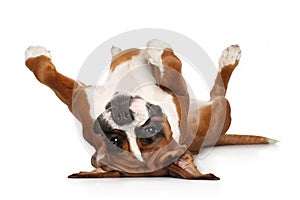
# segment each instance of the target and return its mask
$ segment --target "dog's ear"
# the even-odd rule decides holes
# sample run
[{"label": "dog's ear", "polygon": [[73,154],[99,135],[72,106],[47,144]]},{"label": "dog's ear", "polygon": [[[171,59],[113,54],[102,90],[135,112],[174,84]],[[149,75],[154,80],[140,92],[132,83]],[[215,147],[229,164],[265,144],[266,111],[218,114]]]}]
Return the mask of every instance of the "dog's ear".
[{"label": "dog's ear", "polygon": [[194,163],[194,160],[192,155],[188,152],[187,152],[176,161],[172,164],[167,167],[169,171],[169,174],[174,177],[186,179],[190,179],[209,180],[219,180],[219,178],[212,174],[202,174],[198,171],[197,167]]},{"label": "dog's ear", "polygon": [[96,134],[100,134],[104,132],[103,131],[100,125],[99,116],[95,121],[93,127],[93,129]]}]

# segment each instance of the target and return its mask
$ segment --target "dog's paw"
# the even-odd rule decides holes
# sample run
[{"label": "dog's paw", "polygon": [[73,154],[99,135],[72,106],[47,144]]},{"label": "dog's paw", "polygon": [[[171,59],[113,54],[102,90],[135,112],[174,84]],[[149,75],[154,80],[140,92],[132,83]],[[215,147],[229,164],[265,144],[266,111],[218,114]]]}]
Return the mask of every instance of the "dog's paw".
[{"label": "dog's paw", "polygon": [[162,65],[162,61],[161,56],[165,48],[171,48],[170,45],[163,41],[156,39],[152,39],[154,40],[150,40],[147,44],[147,48],[145,53],[145,57],[148,61],[150,63],[154,65],[159,67]]},{"label": "dog's paw", "polygon": [[113,46],[111,48],[111,52],[112,56],[114,56],[121,52],[121,49],[119,47]]},{"label": "dog's paw", "polygon": [[164,68],[162,63],[162,59],[161,57],[165,48],[171,48],[171,46],[167,43],[163,41],[156,39],[152,39],[154,40],[150,40],[147,44],[147,48],[145,52],[145,57],[148,62],[155,66],[159,67],[161,74],[162,76],[164,72]]},{"label": "dog's paw", "polygon": [[224,67],[224,66],[233,65],[238,61],[240,60],[241,55],[241,51],[239,46],[237,45],[231,45],[223,51],[221,56],[219,60],[219,65],[220,69]]},{"label": "dog's paw", "polygon": [[148,40],[147,47],[149,48],[160,49],[162,50],[166,48],[171,48],[171,46],[167,43],[161,40],[157,39],[153,39],[149,41]]},{"label": "dog's paw", "polygon": [[49,50],[48,52],[44,47],[38,46],[30,46],[30,48],[29,46],[25,52],[25,60],[27,60],[29,58],[33,58],[43,55],[51,59],[51,55]]}]

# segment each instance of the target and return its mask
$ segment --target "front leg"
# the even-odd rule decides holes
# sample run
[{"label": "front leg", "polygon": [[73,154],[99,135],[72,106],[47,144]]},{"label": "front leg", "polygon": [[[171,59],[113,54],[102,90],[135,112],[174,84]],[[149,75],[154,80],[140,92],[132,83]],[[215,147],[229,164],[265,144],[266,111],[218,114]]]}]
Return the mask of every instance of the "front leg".
[{"label": "front leg", "polygon": [[180,59],[176,56],[170,45],[163,41],[154,39],[147,42],[147,48],[145,51],[145,57],[147,61],[158,68],[154,68],[154,76],[157,82],[162,87],[172,92],[178,96],[188,96],[187,87],[184,78],[181,73],[182,64]]},{"label": "front leg", "polygon": [[[93,120],[89,114],[89,107],[86,95],[83,91],[87,87],[82,84],[77,82],[72,79],[65,76],[56,71],[55,65],[51,62],[51,56],[49,51],[44,48],[39,46],[35,47],[31,46],[25,51],[26,59],[25,64],[34,74],[38,81],[52,89],[59,99],[68,106],[69,109],[76,118],[82,123],[83,127],[83,131],[82,131],[84,139],[97,150],[101,151],[104,147],[101,137],[97,135],[93,132]],[[73,101],[73,93],[76,94],[76,101]]]},{"label": "front leg", "polygon": [[33,72],[35,76],[41,83],[46,85],[52,89],[61,101],[67,105],[71,111],[72,101],[73,89],[78,87],[80,85],[75,81],[65,76],[56,71],[55,65],[51,62],[51,56],[49,51],[42,47],[38,46],[31,46],[26,50],[25,55],[26,55],[25,62],[26,66]]}]

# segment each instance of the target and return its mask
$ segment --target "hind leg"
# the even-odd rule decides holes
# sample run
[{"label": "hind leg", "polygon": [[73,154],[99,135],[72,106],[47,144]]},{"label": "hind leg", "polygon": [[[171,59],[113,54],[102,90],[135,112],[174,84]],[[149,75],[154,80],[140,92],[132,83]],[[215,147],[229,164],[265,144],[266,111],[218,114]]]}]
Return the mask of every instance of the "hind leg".
[{"label": "hind leg", "polygon": [[231,118],[230,114],[231,110],[229,102],[225,97],[228,86],[229,81],[232,73],[238,64],[241,56],[241,51],[238,45],[232,45],[224,50],[219,60],[219,71],[216,78],[215,83],[210,93],[211,99],[208,105],[199,108],[200,115],[199,120],[199,128],[196,136],[189,150],[195,154],[199,153],[200,147],[211,146],[231,145],[248,144],[266,144],[275,143],[278,141],[260,136],[242,135],[238,135],[226,134],[226,133],[230,126],[231,122]]},{"label": "hind leg", "polygon": [[[211,92],[211,98],[217,98],[225,96],[228,86],[229,80],[233,71],[238,64],[241,56],[241,51],[238,45],[232,45],[223,51],[221,56],[219,60],[219,65],[220,71],[218,74],[215,85]],[[272,144],[277,142],[277,140],[272,139],[260,136],[249,135],[245,135],[225,134],[228,129],[230,124],[225,122],[231,121],[230,114],[230,107],[229,102],[230,101],[226,100],[228,104],[227,111],[227,116],[224,124],[224,128],[218,140],[214,140],[213,144],[217,146],[226,145],[231,145],[254,144]],[[222,79],[223,85],[222,84],[220,79]],[[217,141],[217,143],[214,142]]]},{"label": "hind leg", "polygon": [[214,146],[219,139],[219,138],[225,135],[231,124],[231,109],[229,101],[225,97],[227,90],[229,81],[233,71],[237,66],[239,62],[241,55],[241,51],[239,45],[231,45],[223,51],[221,56],[219,59],[219,71],[216,78],[214,87],[211,92],[211,98],[212,106],[211,104],[210,124],[206,135],[211,137],[207,137],[204,144],[208,146]]},{"label": "hind leg", "polygon": [[[241,56],[241,51],[239,45],[231,45],[223,51],[221,56],[219,60],[219,71],[216,78],[214,86],[211,91],[211,113],[209,114],[210,118],[210,122],[207,134],[211,136],[212,140],[211,142],[209,139],[207,145],[214,145],[218,140],[219,136],[224,135],[230,127],[231,121],[231,109],[229,101],[225,97],[228,86],[229,81],[232,73],[238,64]],[[202,117],[207,117],[206,115]]]},{"label": "hind leg", "polygon": [[228,84],[230,78],[233,71],[238,64],[241,55],[241,51],[238,45],[231,45],[223,51],[221,56],[219,60],[219,71],[216,78],[215,83],[210,93],[211,99],[207,104],[199,107],[199,121],[198,130],[193,142],[189,149],[193,154],[198,154],[201,147],[210,146],[214,146],[218,141],[220,137],[226,133],[230,126],[231,122],[231,115],[230,117],[231,110],[229,102],[225,97]]},{"label": "hind leg", "polygon": [[212,89],[210,94],[211,98],[217,97],[220,96],[225,96],[230,78],[232,73],[238,64],[241,56],[241,51],[239,46],[237,45],[231,45],[223,51],[221,56],[219,60],[219,71],[216,78],[215,83]]}]

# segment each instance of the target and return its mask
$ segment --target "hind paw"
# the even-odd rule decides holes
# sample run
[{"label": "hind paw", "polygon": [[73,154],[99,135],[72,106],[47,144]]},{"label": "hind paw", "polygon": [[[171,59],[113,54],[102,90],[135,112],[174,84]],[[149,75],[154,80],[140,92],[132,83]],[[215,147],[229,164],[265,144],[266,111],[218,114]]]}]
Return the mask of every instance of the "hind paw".
[{"label": "hind paw", "polygon": [[241,51],[239,46],[237,45],[231,45],[222,52],[222,55],[219,60],[219,65],[220,69],[224,67],[229,65],[233,65],[240,60],[241,55]]}]

